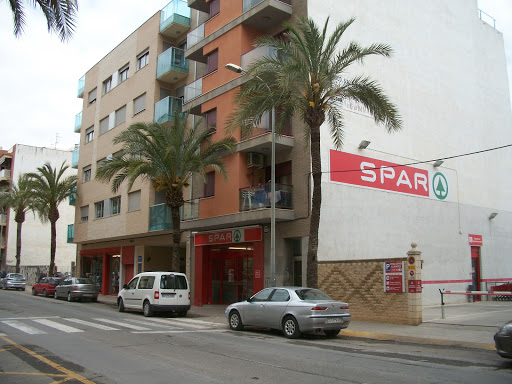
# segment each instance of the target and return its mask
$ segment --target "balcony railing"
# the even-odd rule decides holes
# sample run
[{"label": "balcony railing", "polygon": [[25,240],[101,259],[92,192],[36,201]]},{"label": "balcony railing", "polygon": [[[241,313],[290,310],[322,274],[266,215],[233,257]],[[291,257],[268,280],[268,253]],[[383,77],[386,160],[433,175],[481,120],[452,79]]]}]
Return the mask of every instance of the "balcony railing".
[{"label": "balcony railing", "polygon": [[185,32],[191,25],[191,11],[187,4],[187,2],[182,0],[173,0],[161,10],[160,25],[160,32],[169,36],[176,37]]},{"label": "balcony railing", "polygon": [[[239,194],[239,211],[246,211],[272,207],[271,206],[271,183],[267,183],[256,186],[240,189]],[[293,186],[282,184],[276,184],[275,191],[275,204],[276,208],[292,209],[292,198]]]},{"label": "balcony railing", "polygon": [[74,192],[69,196],[69,205],[75,205],[77,196],[76,191],[76,185],[73,189]]},{"label": "balcony railing", "polygon": [[67,243],[72,243],[74,239],[74,224],[70,224],[72,225],[68,225],[67,232]]},{"label": "balcony railing", "polygon": [[0,179],[10,179],[11,177],[11,170],[7,169],[2,169],[4,170],[0,170]]},{"label": "balcony railing", "polygon": [[184,102],[187,102],[201,95],[202,93],[202,78],[199,79],[190,84],[186,85],[184,92]]},{"label": "balcony railing", "polygon": [[[258,125],[254,126],[251,133],[243,133],[241,139],[246,140],[268,133],[272,132],[272,115],[270,112],[266,112],[262,117]],[[284,128],[280,134],[288,136],[292,136],[292,125],[290,121]]]},{"label": "balcony railing", "polygon": [[79,155],[79,147],[78,147],[74,149],[72,153],[71,167],[75,169],[79,168],[78,167]]},{"label": "balcony railing", "polygon": [[264,57],[271,57],[275,58],[277,55],[277,50],[272,47],[259,47],[248,52],[241,56],[241,65],[243,69],[248,69],[251,64],[260,59]]},{"label": "balcony railing", "polygon": [[0,225],[6,225],[7,221],[7,215],[5,214],[0,214]]},{"label": "balcony railing", "polygon": [[81,127],[82,123],[82,112],[79,112],[75,117],[75,125],[74,132],[76,133],[80,132]]},{"label": "balcony railing", "polygon": [[168,96],[155,104],[154,119],[155,122],[161,124],[167,121],[174,121],[175,111],[182,113],[183,101],[181,98],[172,97]]},{"label": "balcony railing", "polygon": [[77,96],[78,98],[82,98],[84,93],[85,83],[86,75],[79,79],[78,84],[78,91]]},{"label": "balcony railing", "polygon": [[205,25],[204,23],[199,26],[190,32],[187,36],[187,47],[189,48],[193,46],[199,42],[204,39],[205,29]]},{"label": "balcony railing", "polygon": [[[150,207],[149,218],[149,231],[164,230],[173,230],[171,209],[165,204],[159,204]],[[184,202],[186,203],[180,209],[180,215],[181,221],[188,220],[197,219],[199,216],[199,199],[193,200]]]},{"label": "balcony railing", "polygon": [[185,51],[174,47],[171,47],[164,52],[158,56],[157,63],[157,79],[172,83],[187,76],[188,74],[189,63],[188,59],[185,59]]}]

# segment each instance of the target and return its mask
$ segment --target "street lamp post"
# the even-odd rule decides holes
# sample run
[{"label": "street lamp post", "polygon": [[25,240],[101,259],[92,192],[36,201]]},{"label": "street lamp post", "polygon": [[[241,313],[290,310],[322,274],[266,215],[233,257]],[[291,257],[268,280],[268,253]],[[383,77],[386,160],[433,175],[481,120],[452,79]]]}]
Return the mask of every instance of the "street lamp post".
[{"label": "street lamp post", "polygon": [[[272,107],[271,139],[271,248],[270,253],[271,257],[270,264],[270,285],[275,288],[276,285],[275,266],[276,262],[275,257],[275,191],[275,109]],[[237,65],[229,63],[224,67],[231,71],[241,74],[245,72],[243,68]],[[268,89],[271,93],[270,86],[258,76],[256,76]]]}]

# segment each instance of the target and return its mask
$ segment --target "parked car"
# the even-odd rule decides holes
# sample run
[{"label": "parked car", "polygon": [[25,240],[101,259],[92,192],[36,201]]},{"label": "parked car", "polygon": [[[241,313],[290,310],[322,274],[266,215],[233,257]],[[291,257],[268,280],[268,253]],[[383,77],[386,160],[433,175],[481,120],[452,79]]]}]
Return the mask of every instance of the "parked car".
[{"label": "parked car", "polygon": [[19,289],[24,291],[26,287],[26,281],[25,277],[21,274],[17,273],[10,273],[0,280],[0,288],[6,289],[10,289],[13,288],[17,290]]},{"label": "parked car", "polygon": [[33,285],[32,290],[32,295],[42,294],[44,297],[53,296],[55,291],[55,287],[58,285],[62,278],[56,277],[42,277],[38,282]]},{"label": "parked car", "polygon": [[338,335],[341,329],[347,328],[351,320],[348,303],[334,300],[322,291],[316,289],[301,287],[273,287],[264,289],[245,301],[235,303],[228,306],[225,311],[230,328],[237,331],[241,330],[246,326],[253,326],[281,330],[287,338],[298,338],[304,332],[318,332],[322,331],[329,337],[334,337]]},{"label": "parked car", "polygon": [[117,302],[119,311],[122,312],[127,309],[141,310],[146,317],[151,316],[156,312],[173,312],[184,318],[190,308],[190,293],[188,281],[185,274],[174,272],[145,272],[137,275],[127,284],[124,285],[123,289],[119,292]]},{"label": "parked car", "polygon": [[86,278],[68,277],[61,280],[55,288],[54,294],[54,298],[57,299],[61,297],[65,297],[70,302],[76,300],[88,299],[96,302],[99,294],[96,286],[91,279]]},{"label": "parked car", "polygon": [[500,327],[499,331],[494,335],[495,345],[498,355],[505,358],[512,358],[512,321],[509,321]]}]

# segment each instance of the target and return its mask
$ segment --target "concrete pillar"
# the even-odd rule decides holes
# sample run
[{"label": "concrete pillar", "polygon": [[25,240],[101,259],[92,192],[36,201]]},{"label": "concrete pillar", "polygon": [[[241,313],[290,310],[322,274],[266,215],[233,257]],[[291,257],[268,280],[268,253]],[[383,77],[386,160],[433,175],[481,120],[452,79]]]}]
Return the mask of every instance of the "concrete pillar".
[{"label": "concrete pillar", "polygon": [[408,317],[410,325],[419,325],[422,321],[422,310],[421,265],[421,252],[417,248],[417,244],[413,242],[411,245],[412,248],[407,252],[406,286],[408,301]]}]

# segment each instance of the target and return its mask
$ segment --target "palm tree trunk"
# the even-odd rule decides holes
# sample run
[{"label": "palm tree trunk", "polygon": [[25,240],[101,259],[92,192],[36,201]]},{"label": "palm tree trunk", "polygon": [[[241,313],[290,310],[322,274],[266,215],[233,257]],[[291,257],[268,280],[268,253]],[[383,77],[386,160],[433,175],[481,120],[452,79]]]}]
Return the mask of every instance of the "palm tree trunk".
[{"label": "palm tree trunk", "polygon": [[16,273],[20,273],[21,252],[21,243],[22,223],[24,222],[18,222],[17,225],[16,244]]},{"label": "palm tree trunk", "polygon": [[180,220],[180,216],[179,207],[171,207],[171,211],[173,228],[173,236],[172,234],[173,242],[173,247],[171,265],[171,270],[176,272],[180,272],[180,245],[181,235]]},{"label": "palm tree trunk", "polygon": [[318,236],[322,195],[321,190],[321,179],[322,175],[321,171],[320,138],[320,126],[311,126],[311,159],[312,165],[313,187],[310,227],[308,248],[307,261],[307,272],[306,276],[307,280],[307,286],[313,288],[318,288],[318,266],[317,262],[318,242]]},{"label": "palm tree trunk", "polygon": [[49,275],[50,277],[54,276],[55,270],[55,264],[56,244],[56,221],[51,221],[51,251],[50,260]]}]

